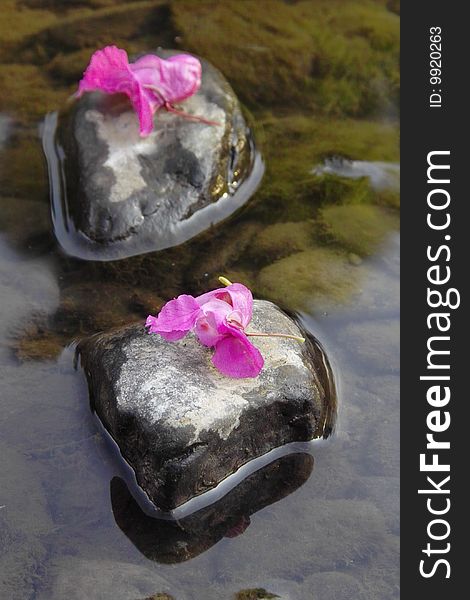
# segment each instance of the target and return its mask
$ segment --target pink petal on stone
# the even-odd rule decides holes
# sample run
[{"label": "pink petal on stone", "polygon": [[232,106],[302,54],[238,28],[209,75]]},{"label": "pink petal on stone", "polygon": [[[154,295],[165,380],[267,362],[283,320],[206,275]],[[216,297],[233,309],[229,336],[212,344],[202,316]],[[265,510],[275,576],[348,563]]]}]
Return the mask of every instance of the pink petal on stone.
[{"label": "pink petal on stone", "polygon": [[229,377],[236,378],[254,378],[259,374],[264,364],[264,359],[259,351],[248,339],[242,332],[236,337],[232,336],[228,336],[224,338],[216,344],[216,350],[212,359],[213,364],[220,372]]},{"label": "pink petal on stone", "polygon": [[242,324],[245,328],[249,323],[251,321],[253,308],[253,299],[251,291],[245,286],[238,283],[234,283],[226,288],[231,297],[234,310],[239,312],[242,317]]},{"label": "pink petal on stone", "polygon": [[196,300],[200,306],[202,306],[207,303],[215,299],[223,301],[231,305],[232,302],[230,294],[226,290],[226,288],[218,288],[220,289],[213,290],[205,293],[197,297],[196,296]]},{"label": "pink petal on stone", "polygon": [[222,300],[230,304],[233,308],[233,310],[239,311],[242,317],[241,321],[243,326],[246,327],[252,319],[253,299],[251,291],[245,286],[238,283],[234,283],[224,288],[220,288],[206,293],[196,298],[196,300],[199,304],[201,306],[214,299]]},{"label": "pink petal on stone", "polygon": [[180,54],[169,57],[166,62],[172,65],[173,69],[173,79],[172,83],[173,89],[173,102],[180,102],[188,98],[198,91],[201,85],[201,81],[202,69],[200,61],[194,56],[187,54]]},{"label": "pink petal on stone", "polygon": [[157,321],[157,317],[150,315],[149,314],[146,320],[145,327],[150,328],[148,329],[149,333],[157,333],[156,329],[155,331]]},{"label": "pink petal on stone", "polygon": [[135,87],[137,84],[134,77],[130,72],[128,58],[126,51],[113,46],[108,46],[103,49],[96,51],[92,56],[89,64],[79,85],[79,89],[78,94],[88,91],[100,90],[107,93],[124,93],[129,95],[134,92]]},{"label": "pink petal on stone", "polygon": [[211,347],[215,345],[225,334],[221,333],[227,316],[232,310],[231,305],[221,300],[213,299],[201,307],[201,314],[196,323],[195,332],[202,344]]},{"label": "pink petal on stone", "polygon": [[166,303],[161,310],[157,318],[149,316],[146,323],[150,325],[149,333],[157,333],[169,341],[174,341],[183,337],[192,329],[201,313],[201,309],[195,299],[195,298],[189,295],[180,295],[179,297]]},{"label": "pink petal on stone", "polygon": [[160,332],[157,323],[157,317],[150,315],[147,318],[145,325],[148,329],[148,333],[158,333],[168,341],[176,341],[184,337],[187,333],[186,331],[166,332]]},{"label": "pink petal on stone", "polygon": [[130,68],[141,85],[155,95],[155,99],[161,101],[162,105],[166,102],[180,102],[192,96],[199,88],[201,84],[201,74],[202,70],[200,61],[195,57],[188,54],[179,54],[163,59],[154,55],[146,55],[138,59],[134,63],[130,64]]},{"label": "pink petal on stone", "polygon": [[94,53],[79,85],[78,96],[85,92],[98,90],[109,94],[122,93],[128,96],[138,116],[141,135],[147,135],[153,130],[153,114],[156,108],[154,99],[145,90],[131,71],[126,51],[113,46],[109,46]]},{"label": "pink petal on stone", "polygon": [[199,340],[202,344],[208,347],[213,347],[224,335],[217,332],[217,325],[213,314],[210,313],[201,317],[197,320],[194,332]]}]

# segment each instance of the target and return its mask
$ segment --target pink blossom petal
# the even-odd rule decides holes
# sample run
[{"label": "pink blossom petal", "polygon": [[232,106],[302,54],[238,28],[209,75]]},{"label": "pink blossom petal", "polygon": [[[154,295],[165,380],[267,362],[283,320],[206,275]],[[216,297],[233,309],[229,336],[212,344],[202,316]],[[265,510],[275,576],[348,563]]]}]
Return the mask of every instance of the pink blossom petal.
[{"label": "pink blossom petal", "polygon": [[78,96],[87,91],[100,90],[107,93],[124,93],[128,95],[135,92],[136,82],[130,71],[127,52],[114,46],[107,46],[102,50],[96,51],[92,56],[89,64],[79,85]]},{"label": "pink blossom petal", "polygon": [[143,93],[142,89],[139,87],[135,95],[131,97],[131,101],[139,119],[140,133],[141,136],[149,135],[153,129],[153,117],[155,110],[155,102],[149,98],[148,94]]},{"label": "pink blossom petal", "polygon": [[150,316],[147,320],[151,333],[158,333],[170,341],[174,341],[183,337],[192,329],[201,313],[201,309],[193,296],[187,295],[180,295],[179,297],[166,303],[161,310],[157,318]]},{"label": "pink blossom petal", "polygon": [[213,299],[200,307],[202,313],[206,314],[213,314],[218,330],[222,324],[225,323],[226,318],[233,310],[231,305],[224,301],[217,299]]},{"label": "pink blossom petal", "polygon": [[78,96],[84,92],[97,90],[107,93],[123,93],[129,97],[138,116],[141,136],[149,134],[153,128],[153,114],[157,107],[154,99],[146,92],[132,72],[128,61],[128,57],[125,51],[114,46],[107,46],[102,50],[96,51],[92,56],[89,64],[79,85]]},{"label": "pink blossom petal", "polygon": [[167,341],[172,342],[177,341],[183,338],[187,335],[188,331],[174,331],[172,332],[159,332],[160,335]]},{"label": "pink blossom petal", "polygon": [[251,321],[253,308],[253,299],[251,291],[245,286],[239,283],[234,283],[226,288],[231,297],[234,310],[242,314],[242,324],[245,328],[249,323]]},{"label": "pink blossom petal", "polygon": [[145,89],[154,94],[155,99],[161,106],[166,102],[179,102],[193,95],[199,88],[201,84],[201,63],[196,57],[186,54],[180,54],[164,59],[154,55],[146,55],[136,60],[130,67],[138,81]]},{"label": "pink blossom petal", "polygon": [[214,299],[202,305],[201,310],[202,316],[198,318],[195,329],[196,335],[203,344],[210,347],[214,346],[225,335],[219,331],[224,325],[227,316],[232,310],[232,306],[221,300]]},{"label": "pink blossom petal", "polygon": [[220,289],[213,290],[205,293],[197,297],[196,296],[196,300],[201,307],[208,302],[215,299],[223,301],[231,305],[232,302],[230,294],[226,290],[226,288],[218,288]]},{"label": "pink blossom petal", "polygon": [[224,288],[220,288],[206,293],[195,298],[201,307],[206,303],[214,299],[222,300],[232,305],[233,309],[240,312],[242,316],[241,322],[244,327],[248,325],[252,318],[253,302],[252,292],[245,286],[238,283],[234,283]]},{"label": "pink blossom petal", "polygon": [[241,331],[237,336],[229,336],[225,337],[216,344],[216,350],[212,359],[214,366],[225,375],[234,378],[249,378],[258,376],[264,364],[263,358],[259,351],[248,339]]},{"label": "pink blossom petal", "polygon": [[157,317],[150,315],[149,314],[146,320],[145,327],[149,328],[148,331],[150,333],[156,333],[158,332],[154,329],[158,326],[156,325],[157,321]]},{"label": "pink blossom petal", "polygon": [[172,102],[180,102],[190,97],[200,88],[201,82],[202,69],[200,61],[194,56],[187,54],[180,54],[172,56],[167,59],[166,63],[172,65],[172,94],[173,92]]},{"label": "pink blossom petal", "polygon": [[196,325],[194,331],[200,342],[204,345],[209,347],[213,347],[224,335],[217,332],[217,324],[214,315],[210,313],[201,317],[197,320]]}]

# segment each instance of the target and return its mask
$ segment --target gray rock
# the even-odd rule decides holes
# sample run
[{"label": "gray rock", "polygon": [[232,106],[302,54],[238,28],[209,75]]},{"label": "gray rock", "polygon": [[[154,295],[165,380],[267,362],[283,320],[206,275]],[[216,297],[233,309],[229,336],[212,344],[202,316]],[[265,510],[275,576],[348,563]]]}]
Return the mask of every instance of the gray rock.
[{"label": "gray rock", "polygon": [[[295,341],[277,338],[253,338],[265,359],[265,365],[259,376],[253,379],[230,379],[219,373],[211,363],[212,350],[201,345],[192,334],[176,343],[166,342],[158,335],[148,335],[142,325],[136,324],[104,334],[98,334],[80,343],[78,350],[88,380],[93,406],[104,425],[118,444],[124,457],[136,472],[137,481],[159,508],[170,510],[215,486],[245,463],[283,444],[327,435],[331,429],[334,412],[334,388],[323,352],[312,339],[301,345]],[[292,319],[270,302],[255,301],[251,331],[302,334]]]},{"label": "gray rock", "polygon": [[[54,210],[63,216],[55,219],[56,236],[68,252],[86,258],[120,258],[178,244],[226,217],[248,199],[258,184],[262,174],[261,161],[255,154],[249,130],[244,120],[235,94],[221,73],[202,59],[203,70],[201,89],[181,105],[181,110],[218,123],[211,125],[195,122],[163,110],[156,111],[154,131],[148,137],[140,138],[137,117],[125,95],[89,93],[72,102],[60,116],[54,141],[55,117],[49,117],[44,132],[44,147],[49,164]],[[158,55],[166,56],[174,52],[159,50]],[[66,211],[61,210],[65,201]],[[72,224],[66,222],[70,216]]]}]

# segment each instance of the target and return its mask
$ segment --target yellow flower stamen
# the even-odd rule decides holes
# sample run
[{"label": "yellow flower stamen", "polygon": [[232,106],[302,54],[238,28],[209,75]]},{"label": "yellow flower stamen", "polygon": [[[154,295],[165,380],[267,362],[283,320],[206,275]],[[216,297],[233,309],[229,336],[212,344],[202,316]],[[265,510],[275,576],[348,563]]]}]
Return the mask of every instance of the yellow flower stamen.
[{"label": "yellow flower stamen", "polygon": [[226,278],[222,276],[219,276],[218,278],[219,282],[226,286],[228,286],[232,285],[232,282]]}]

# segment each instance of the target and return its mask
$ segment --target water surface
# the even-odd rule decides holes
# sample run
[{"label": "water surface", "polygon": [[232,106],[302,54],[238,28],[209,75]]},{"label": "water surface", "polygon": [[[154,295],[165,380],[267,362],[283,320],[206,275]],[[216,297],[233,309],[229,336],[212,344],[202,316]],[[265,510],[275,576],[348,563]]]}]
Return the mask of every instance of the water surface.
[{"label": "water surface", "polygon": [[[249,20],[245,3],[132,2],[99,0],[68,3],[5,1],[5,28],[0,49],[0,80],[2,91],[0,110],[0,597],[10,600],[142,599],[163,592],[178,600],[252,599],[264,595],[240,591],[261,588],[286,600],[390,600],[399,598],[398,359],[399,276],[398,189],[375,185],[370,165],[397,163],[396,76],[398,18],[380,2],[343,2],[333,16],[328,2],[272,3],[272,11],[250,2]],[[339,389],[339,414],[335,432],[329,439],[301,446],[288,457],[254,474],[213,505],[176,524],[148,521],[129,494],[122,466],[91,414],[84,375],[73,368],[74,342],[82,336],[143,318],[179,292],[198,293],[215,286],[219,274],[251,286],[256,296],[276,301],[298,314],[306,328],[321,341],[334,367]],[[267,166],[261,187],[241,211],[210,231],[178,247],[118,261],[84,261],[67,256],[54,238],[50,215],[48,178],[38,133],[45,113],[57,109],[70,93],[93,48],[113,41],[135,53],[161,44],[199,52],[222,69],[235,88],[254,127],[256,140]],[[314,170],[337,156],[366,168]]]}]

